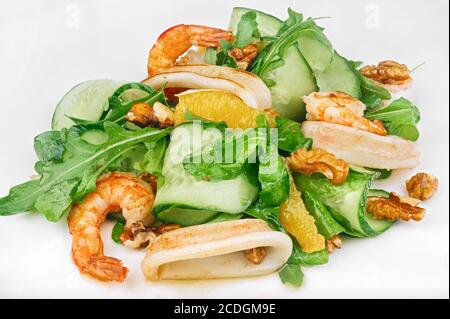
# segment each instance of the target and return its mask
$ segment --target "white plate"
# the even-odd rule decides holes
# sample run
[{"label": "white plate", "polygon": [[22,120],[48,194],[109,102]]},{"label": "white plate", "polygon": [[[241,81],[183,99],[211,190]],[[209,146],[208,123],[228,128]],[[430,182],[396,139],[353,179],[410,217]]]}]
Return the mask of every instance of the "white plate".
[{"label": "white plate", "polygon": [[26,180],[32,175],[35,158],[32,147],[33,137],[41,131],[48,130],[54,107],[63,94],[75,84],[90,79],[103,78],[141,80],[145,77],[147,52],[159,34],[168,27],[180,23],[192,23],[226,27],[233,6],[246,6],[284,17],[288,6],[312,16],[329,16],[333,18],[321,21],[334,45],[345,56],[370,63],[389,58],[414,66],[426,61],[425,65],[414,73],[414,87],[407,95],[420,106],[422,114],[420,146],[423,154],[422,165],[415,170],[399,172],[382,186],[403,193],[403,180],[421,170],[435,174],[440,180],[439,193],[425,205],[428,216],[421,222],[400,223],[379,237],[370,239],[346,239],[342,250],[335,252],[327,265],[304,269],[305,281],[301,289],[293,289],[282,285],[277,275],[240,280],[169,283],[146,283],[138,266],[144,252],[131,251],[109,240],[111,224],[104,226],[105,250],[107,254],[123,259],[131,271],[124,284],[105,284],[80,276],[70,259],[71,240],[64,220],[57,224],[47,222],[42,216],[25,214],[0,218],[0,297],[61,297],[156,298],[232,298],[391,297],[449,297],[449,291],[449,165],[448,32],[448,0],[423,1],[355,0],[303,1],[186,1],[182,0],[136,1],[33,1],[17,0],[2,3],[0,11],[0,107],[2,119],[0,129],[0,195],[6,194],[10,186]]}]

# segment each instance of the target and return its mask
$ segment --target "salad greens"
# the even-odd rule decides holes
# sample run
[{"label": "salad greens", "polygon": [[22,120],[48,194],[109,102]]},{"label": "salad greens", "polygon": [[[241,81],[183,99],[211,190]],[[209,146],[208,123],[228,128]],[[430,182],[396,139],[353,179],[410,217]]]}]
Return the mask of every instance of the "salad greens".
[{"label": "salad greens", "polygon": [[119,125],[112,122],[103,122],[103,132],[109,137],[104,144],[98,145],[89,144],[82,138],[82,134],[90,130],[84,127],[76,126],[69,129],[63,129],[58,136],[54,133],[46,135],[52,137],[52,145],[60,144],[64,146],[64,154],[61,160],[60,151],[51,153],[44,152],[42,148],[42,138],[37,139],[39,145],[35,147],[39,160],[34,167],[40,176],[39,180],[33,180],[11,188],[9,195],[0,199],[0,215],[8,215],[26,211],[36,210],[44,214],[48,220],[56,222],[68,211],[73,203],[82,200],[85,195],[95,189],[97,179],[108,167],[114,161],[140,143],[156,141],[170,133],[170,129],[161,130],[150,128],[146,128],[139,131],[127,131]]},{"label": "salad greens", "polygon": [[316,226],[320,234],[321,234],[327,239],[328,239],[345,231],[345,230],[335,219],[325,205],[313,196],[310,191],[305,191],[301,193],[305,205],[309,213],[314,217]]},{"label": "salad greens", "polygon": [[122,244],[120,237],[124,231],[125,224],[123,222],[119,221],[114,225],[111,236],[112,240],[118,244]]},{"label": "salad greens", "polygon": [[305,138],[301,130],[301,124],[295,121],[286,118],[278,117],[276,119],[276,123],[278,131],[278,148],[284,151],[290,152],[294,152],[301,148],[311,149],[313,142],[312,138]]},{"label": "salad greens", "polygon": [[402,97],[394,101],[386,107],[378,108],[366,114],[366,118],[372,120],[382,120],[389,134],[393,135],[397,135],[410,140],[415,141],[419,138],[419,132],[416,126],[420,120],[420,111],[412,102]]},{"label": "salad greens", "polygon": [[261,37],[259,33],[258,26],[256,19],[256,13],[251,11],[244,14],[241,18],[237,26],[237,30],[236,37],[234,44],[237,48],[242,48],[252,43],[259,41],[260,37]]}]

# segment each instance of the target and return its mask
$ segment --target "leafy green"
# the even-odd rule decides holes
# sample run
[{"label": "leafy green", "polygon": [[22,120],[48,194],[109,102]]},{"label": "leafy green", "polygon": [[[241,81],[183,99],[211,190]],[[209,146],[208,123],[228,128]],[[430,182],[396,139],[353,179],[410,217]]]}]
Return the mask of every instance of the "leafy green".
[{"label": "leafy green", "polygon": [[209,221],[206,223],[214,223],[228,221],[237,220],[242,218],[244,214],[243,213],[239,214],[220,213],[219,214]]},{"label": "leafy green", "polygon": [[[121,123],[125,122],[126,115],[134,104],[139,103],[145,103],[152,105],[156,102],[160,102],[167,105],[164,94],[164,90],[158,91],[144,84],[135,82],[127,83],[118,88],[108,100],[108,106],[98,121],[89,121],[70,117],[70,119],[74,121],[76,125],[91,129],[92,128],[101,128],[106,121],[122,124]],[[147,94],[145,96],[127,101],[123,100],[121,96],[130,90],[139,90]]]},{"label": "leafy green", "polygon": [[168,144],[168,138],[162,138],[158,140],[153,142],[146,142],[145,144],[147,151],[144,156],[143,162],[137,162],[134,164],[134,168],[142,171],[147,172],[158,177],[158,184],[159,182],[159,178],[163,178],[162,172],[162,168],[165,154]]},{"label": "leafy green", "polygon": [[119,221],[117,222],[116,223],[114,227],[113,227],[111,236],[112,240],[118,244],[122,244],[120,237],[124,231],[125,224]]},{"label": "leafy green", "polygon": [[378,97],[382,99],[383,100],[387,100],[391,99],[391,93],[386,89],[378,85],[372,80],[362,75],[356,70],[354,71],[359,75],[361,82],[361,88],[363,96],[369,95],[373,95]]},{"label": "leafy green", "polygon": [[76,126],[61,131],[61,139],[65,148],[64,159],[60,162],[40,162],[39,169],[40,179],[16,186],[11,189],[9,195],[0,199],[0,215],[6,215],[38,209],[51,221],[56,221],[61,218],[73,202],[79,201],[88,193],[95,189],[96,180],[108,167],[112,163],[125,153],[140,143],[155,141],[169,134],[170,129],[161,130],[148,128],[137,131],[127,131],[119,125],[111,122],[104,122],[103,127],[104,131],[108,136],[108,140],[102,145],[93,145],[86,142],[81,135],[86,132],[86,128]]},{"label": "leafy green", "polygon": [[125,224],[126,222],[125,218],[124,218],[122,213],[120,212],[113,212],[108,214],[107,214],[106,218],[109,220],[111,220]]},{"label": "leafy green", "polygon": [[399,136],[414,141],[418,140],[419,134],[416,124],[420,121],[420,111],[412,102],[402,97],[394,101],[386,107],[376,109],[366,114],[365,118],[372,120],[379,120],[383,121],[389,134]]},{"label": "leafy green", "polygon": [[322,42],[332,50],[332,46],[323,34],[321,29],[315,24],[314,20],[310,18],[303,20],[303,16],[290,9],[289,10],[289,17],[281,26],[277,35],[259,54],[253,63],[250,71],[256,74],[265,82],[267,86],[271,87],[276,84],[273,79],[269,79],[267,75],[271,71],[284,65],[284,62],[282,58],[284,50],[288,47],[296,43],[303,36],[310,38],[312,37]]},{"label": "leafy green", "polygon": [[334,219],[344,228],[346,233],[355,236],[371,236],[377,234],[369,225],[365,218],[365,213],[366,195],[375,176],[374,172],[367,171],[366,173],[351,170],[346,181],[340,185],[334,185],[325,177],[319,174],[313,174],[311,177],[303,174],[296,174],[295,179],[296,183],[302,193],[308,193],[327,207]]},{"label": "leafy green", "polygon": [[392,174],[393,171],[388,169],[377,169],[371,168],[369,169],[378,173],[376,177],[374,177],[378,180],[383,180],[389,178]]},{"label": "leafy green", "polygon": [[220,40],[220,45],[217,51],[216,58],[216,63],[214,64],[221,66],[226,66],[234,68],[238,67],[236,62],[235,59],[228,53],[233,49],[233,45],[231,42],[224,40]]},{"label": "leafy green", "polygon": [[53,161],[57,162],[62,160],[65,149],[62,141],[60,131],[49,131],[40,134],[34,138],[34,148],[37,156],[39,160],[44,162],[47,161]]},{"label": "leafy green", "polygon": [[266,142],[266,137],[263,130],[253,129],[247,129],[245,130],[227,131],[214,142],[206,145],[199,150],[187,156],[183,162],[184,170],[199,179],[206,179],[213,182],[217,181],[233,179],[245,172],[251,164],[255,164],[259,145]]},{"label": "leafy green", "polygon": [[280,209],[279,206],[274,206],[270,207],[265,205],[261,200],[259,200],[249,207],[245,212],[246,214],[255,218],[260,219],[266,221],[270,225],[273,230],[285,232],[284,228],[281,223],[279,219],[279,213]]},{"label": "leafy green", "polygon": [[276,119],[276,123],[278,131],[278,148],[288,152],[293,152],[301,148],[311,149],[313,142],[312,138],[306,138],[303,134],[301,130],[301,124],[295,121],[286,118],[278,117]]},{"label": "leafy green", "polygon": [[284,284],[289,284],[295,287],[298,287],[302,285],[304,277],[304,275],[302,271],[300,266],[297,264],[292,264],[286,263],[279,271],[278,273],[281,280]]},{"label": "leafy green", "polygon": [[261,185],[261,191],[259,195],[262,202],[267,206],[277,206],[284,202],[289,195],[290,186],[288,173],[282,157],[278,153],[277,147],[273,143],[269,143],[266,148],[266,152],[260,152],[259,157],[260,161],[258,174],[258,178]]},{"label": "leafy green", "polygon": [[344,228],[335,220],[328,209],[308,191],[302,192],[302,197],[305,205],[309,213],[313,216],[315,220],[315,224],[320,234],[321,234],[327,239],[344,232]]},{"label": "leafy green", "polygon": [[293,237],[293,250],[291,255],[289,258],[287,263],[291,264],[304,265],[312,266],[313,265],[318,265],[327,264],[329,255],[326,249],[310,253],[303,252],[297,241]]},{"label": "leafy green", "polygon": [[234,44],[235,47],[241,48],[246,46],[256,41],[255,40],[259,40],[260,36],[258,29],[258,24],[256,21],[257,16],[255,11],[249,11],[242,16],[237,26],[236,38]]},{"label": "leafy green", "polygon": [[382,106],[382,102],[383,100],[378,96],[374,94],[363,94],[361,100],[366,106],[365,114],[367,114],[369,112]]},{"label": "leafy green", "polygon": [[217,53],[215,48],[206,48],[204,59],[206,64],[215,65],[216,65],[217,61]]}]

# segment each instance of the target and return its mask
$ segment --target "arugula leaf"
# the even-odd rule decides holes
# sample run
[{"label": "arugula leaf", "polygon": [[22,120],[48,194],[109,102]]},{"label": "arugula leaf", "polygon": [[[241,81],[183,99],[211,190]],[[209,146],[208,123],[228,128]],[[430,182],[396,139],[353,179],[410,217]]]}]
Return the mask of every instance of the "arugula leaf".
[{"label": "arugula leaf", "polygon": [[283,284],[289,284],[295,287],[298,287],[302,285],[304,277],[304,275],[302,271],[300,266],[297,264],[292,264],[286,263],[278,272],[279,276]]},{"label": "arugula leaf", "polygon": [[153,175],[158,176],[158,185],[160,181],[159,178],[163,178],[162,169],[165,153],[168,146],[168,140],[165,138],[161,138],[160,140],[153,142],[149,143],[145,143],[147,150],[145,154],[142,162],[137,162],[133,165],[135,169],[147,172]]},{"label": "arugula leaf", "polygon": [[420,111],[412,102],[404,98],[401,98],[394,101],[389,105],[383,108],[374,110],[365,115],[366,118],[372,120],[379,120],[383,121],[389,134],[399,136],[416,142],[419,136],[419,132],[416,125],[420,120]]},{"label": "arugula leaf", "polygon": [[62,160],[65,149],[61,139],[60,131],[49,131],[40,134],[34,138],[34,148],[37,156],[40,161],[53,161],[57,162]]},{"label": "arugula leaf", "polygon": [[321,34],[324,41],[328,41],[322,34],[320,29],[311,18],[303,21],[299,14],[292,14],[289,19],[285,21],[278,34],[275,40],[268,44],[259,54],[252,65],[251,71],[260,77],[269,87],[275,84],[273,80],[267,78],[266,75],[271,71],[285,64],[282,58],[281,58],[285,49],[289,46],[297,42],[302,35],[303,34]]},{"label": "arugula leaf", "polygon": [[266,151],[259,156],[260,160],[258,175],[258,178],[261,185],[260,200],[267,206],[278,206],[286,200],[289,195],[290,188],[289,175],[284,163],[283,158],[279,155],[276,147],[273,143],[269,143],[266,148]]},{"label": "arugula leaf", "polygon": [[112,231],[111,237],[114,242],[118,244],[122,244],[120,237],[124,231],[125,224],[119,221],[118,221],[113,228]]},{"label": "arugula leaf", "polygon": [[383,100],[387,100],[391,99],[391,93],[386,89],[378,85],[372,80],[362,75],[361,75],[359,71],[355,69],[355,73],[359,75],[361,82],[361,88],[363,96],[368,95],[374,95],[382,99]]},{"label": "arugula leaf", "polygon": [[366,114],[374,110],[375,109],[379,108],[382,106],[382,102],[383,100],[378,96],[374,94],[365,94],[363,93],[361,100],[366,106],[365,114]]},{"label": "arugula leaf", "polygon": [[183,162],[184,170],[199,179],[206,179],[212,182],[233,179],[250,169],[249,165],[256,163],[256,158],[259,146],[263,143],[266,143],[266,137],[260,130],[254,129],[247,129],[243,131],[239,130],[232,132],[227,131],[214,142],[206,145],[198,151],[187,156]]},{"label": "arugula leaf", "polygon": [[228,41],[224,40],[220,40],[220,44],[219,48],[217,52],[216,61],[216,65],[222,66],[226,66],[234,68],[238,68],[237,64],[234,58],[229,55],[229,51],[231,51],[233,47],[232,43]]},{"label": "arugula leaf", "polygon": [[298,243],[295,239],[291,237],[293,241],[293,250],[291,255],[287,263],[291,264],[302,265],[319,265],[326,264],[328,261],[329,254],[326,249],[310,253],[307,253],[303,251]]},{"label": "arugula leaf", "polygon": [[297,12],[290,8],[288,8],[288,19],[283,22],[279,30],[278,31],[277,36],[279,36],[285,32],[292,26],[299,23],[303,22],[303,14]]},{"label": "arugula leaf", "polygon": [[128,131],[113,122],[104,122],[103,128],[109,139],[103,144],[99,145],[88,144],[81,136],[87,129],[75,126],[67,130],[62,131],[62,140],[67,153],[61,162],[57,163],[51,161],[41,162],[40,169],[41,179],[25,183],[12,188],[8,196],[0,198],[0,215],[8,215],[31,210],[35,208],[42,211],[48,220],[55,221],[59,220],[73,202],[79,201],[88,193],[95,189],[96,180],[115,160],[140,143],[155,141],[169,134],[170,129],[161,130],[148,128],[137,131]]},{"label": "arugula leaf", "polygon": [[288,152],[293,152],[301,148],[311,149],[313,142],[312,138],[306,138],[303,134],[301,130],[301,124],[295,121],[285,118],[279,117],[279,115],[276,119],[276,123],[278,130],[278,148]]},{"label": "arugula leaf", "polygon": [[285,232],[284,228],[281,223],[279,219],[279,213],[280,209],[279,206],[274,206],[270,207],[265,205],[260,199],[257,202],[248,208],[244,213],[255,218],[260,219],[266,221],[273,230]]},{"label": "arugula leaf", "polygon": [[[135,82],[127,83],[118,88],[108,100],[108,106],[98,121],[91,121],[69,117],[70,119],[74,121],[76,125],[89,129],[96,128],[101,128],[103,124],[108,121],[121,124],[121,123],[125,122],[126,115],[133,105],[139,103],[146,103],[152,105],[156,102],[160,102],[167,105],[167,102],[164,95],[164,89],[157,91],[150,87],[144,84]],[[130,90],[139,90],[147,94],[145,96],[127,101],[125,101],[120,97]]]},{"label": "arugula leaf", "polygon": [[257,16],[255,11],[249,11],[242,16],[237,26],[237,30],[236,37],[234,44],[235,47],[241,48],[246,46],[251,43],[255,42],[255,38],[258,39],[260,38],[258,27],[258,23],[256,21]]},{"label": "arugula leaf", "polygon": [[315,224],[320,234],[321,234],[327,239],[344,232],[344,228],[336,221],[329,211],[325,205],[324,205],[308,191],[303,191],[302,196],[305,206],[310,214],[314,217]]}]

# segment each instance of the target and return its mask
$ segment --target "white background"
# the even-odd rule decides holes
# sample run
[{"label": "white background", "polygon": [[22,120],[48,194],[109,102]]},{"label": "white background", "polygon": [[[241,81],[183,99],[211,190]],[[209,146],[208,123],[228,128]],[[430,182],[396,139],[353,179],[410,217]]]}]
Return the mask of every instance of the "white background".
[{"label": "white background", "polygon": [[245,297],[278,298],[345,297],[449,297],[449,122],[448,74],[449,34],[448,0],[421,1],[362,0],[296,1],[191,1],[171,0],[147,1],[142,0],[126,1],[115,0],[81,1],[10,1],[0,0],[0,11],[0,194],[5,196],[10,186],[25,181],[32,175],[35,158],[32,147],[33,137],[42,131],[49,129],[53,109],[63,94],[75,84],[89,79],[106,78],[140,81],[146,76],[146,60],[148,51],[158,35],[169,26],[181,23],[191,23],[227,27],[232,6],[250,6],[284,18],[288,5],[310,17],[328,16],[333,18],[321,22],[335,47],[346,57],[374,63],[382,59],[395,59],[412,67],[425,61],[426,65],[414,72],[415,84],[408,96],[420,106],[422,114],[420,147],[423,154],[422,165],[413,171],[398,172],[381,186],[404,193],[403,181],[415,172],[424,171],[435,174],[440,180],[439,193],[426,204],[427,216],[422,222],[400,223],[380,237],[369,239],[345,239],[344,248],[332,255],[327,265],[304,269],[305,279],[303,288],[293,289],[282,285],[276,275],[240,280],[169,283],[146,283],[138,267],[144,252],[131,251],[115,244],[109,239],[111,224],[104,226],[105,249],[107,254],[123,259],[131,271],[124,284],[102,284],[79,275],[70,258],[71,239],[64,220],[56,224],[48,222],[41,216],[24,214],[0,218],[0,297],[57,297],[210,298]]}]

